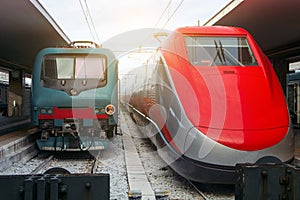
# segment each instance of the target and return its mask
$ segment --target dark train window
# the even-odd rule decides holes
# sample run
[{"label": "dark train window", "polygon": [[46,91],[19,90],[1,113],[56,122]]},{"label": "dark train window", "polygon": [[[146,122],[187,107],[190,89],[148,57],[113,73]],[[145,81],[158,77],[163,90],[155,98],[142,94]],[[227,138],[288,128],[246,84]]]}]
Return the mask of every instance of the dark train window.
[{"label": "dark train window", "polygon": [[244,37],[215,37],[193,36],[191,37],[185,37],[185,41],[188,53],[189,59],[191,64],[195,66],[257,66],[257,62],[253,54],[246,38]]},{"label": "dark train window", "polygon": [[44,61],[44,65],[43,69],[44,75],[46,78],[52,79],[56,79],[56,63],[54,59],[45,59]]}]

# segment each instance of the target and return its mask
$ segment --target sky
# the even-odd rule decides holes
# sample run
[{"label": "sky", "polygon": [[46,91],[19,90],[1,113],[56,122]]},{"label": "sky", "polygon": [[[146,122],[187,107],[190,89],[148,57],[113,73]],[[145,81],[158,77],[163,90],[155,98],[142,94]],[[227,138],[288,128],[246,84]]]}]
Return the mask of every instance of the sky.
[{"label": "sky", "polygon": [[[123,33],[126,32],[139,29],[152,28],[172,30],[178,27],[185,26],[197,25],[200,19],[200,25],[202,25],[222,8],[232,0],[62,0],[38,0],[46,9],[71,40],[92,40],[98,43],[104,43],[111,38]],[[91,21],[93,25],[89,28],[87,21]],[[92,30],[94,36],[92,36],[90,29]],[[87,17],[83,14],[86,13]]]}]

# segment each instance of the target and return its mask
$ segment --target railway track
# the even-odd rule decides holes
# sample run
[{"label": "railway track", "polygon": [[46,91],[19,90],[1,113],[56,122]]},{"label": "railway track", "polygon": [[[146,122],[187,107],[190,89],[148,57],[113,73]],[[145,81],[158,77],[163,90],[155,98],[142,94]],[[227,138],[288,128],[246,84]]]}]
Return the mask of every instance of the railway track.
[{"label": "railway track", "polygon": [[188,180],[189,184],[201,195],[204,200],[212,200],[210,199],[219,200],[234,200],[235,198],[234,189],[234,185],[226,185],[210,184],[206,184],[196,183]]},{"label": "railway track", "polygon": [[54,158],[54,155],[52,155],[50,156],[44,160],[45,161],[41,163],[30,173],[33,174],[37,174],[44,168],[52,162]]},{"label": "railway track", "polygon": [[83,154],[82,158],[79,158],[78,155],[74,158],[75,157],[69,157],[69,155],[65,156],[66,155],[61,154],[58,156],[54,155],[50,155],[49,157],[43,159],[41,163],[38,165],[36,167],[31,173],[32,174],[40,174],[38,173],[44,174],[42,173],[48,174],[52,174],[56,173],[58,174],[85,173],[89,173],[93,174],[96,173],[97,169],[100,164],[99,160],[100,160],[102,155],[102,151],[100,151],[94,156],[86,156],[86,154]]},{"label": "railway track", "polygon": [[202,196],[203,200],[210,200],[210,198],[202,191],[191,181],[189,179],[188,181],[192,187],[196,188],[195,189],[198,193],[199,194]]}]

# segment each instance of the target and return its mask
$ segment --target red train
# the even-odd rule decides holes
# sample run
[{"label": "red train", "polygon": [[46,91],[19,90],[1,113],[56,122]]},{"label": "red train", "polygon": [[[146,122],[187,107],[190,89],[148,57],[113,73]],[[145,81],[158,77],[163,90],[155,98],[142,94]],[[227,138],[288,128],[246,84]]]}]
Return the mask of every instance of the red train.
[{"label": "red train", "polygon": [[[236,179],[235,165],[239,163],[274,162],[288,162],[293,159],[294,151],[294,139],[284,95],[276,75],[270,62],[248,32],[241,28],[216,26],[217,27],[188,27],[180,28],[168,36],[152,57],[147,62],[143,79],[135,89],[128,104],[133,118],[144,129],[148,136],[156,146],[161,157],[177,172],[188,179],[199,182],[222,183],[234,183]],[[142,73],[137,73],[140,79]]]}]

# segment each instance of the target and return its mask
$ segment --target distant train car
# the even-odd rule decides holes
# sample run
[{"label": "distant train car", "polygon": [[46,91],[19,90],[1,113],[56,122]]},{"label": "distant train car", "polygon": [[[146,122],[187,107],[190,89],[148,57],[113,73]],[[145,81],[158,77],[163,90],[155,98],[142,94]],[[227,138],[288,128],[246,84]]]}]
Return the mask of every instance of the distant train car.
[{"label": "distant train car", "polygon": [[289,114],[282,89],[271,64],[248,32],[240,28],[215,26],[217,27],[191,27],[179,28],[168,37],[148,61],[143,73],[138,73],[140,80],[142,75],[144,79],[135,89],[128,103],[131,111],[131,115],[156,146],[159,154],[174,170],[187,179],[200,182],[221,183],[232,183],[236,182],[235,164],[240,163],[273,162],[290,162],[294,155],[294,141],[293,132],[290,126]]},{"label": "distant train car", "polygon": [[87,48],[74,47],[70,48],[47,48],[39,52],[35,60],[32,77],[32,123],[42,129],[41,138],[36,141],[40,150],[59,151],[100,150],[106,147],[109,138],[113,137],[118,123],[118,74],[118,62],[114,55],[110,50],[102,48]]}]

